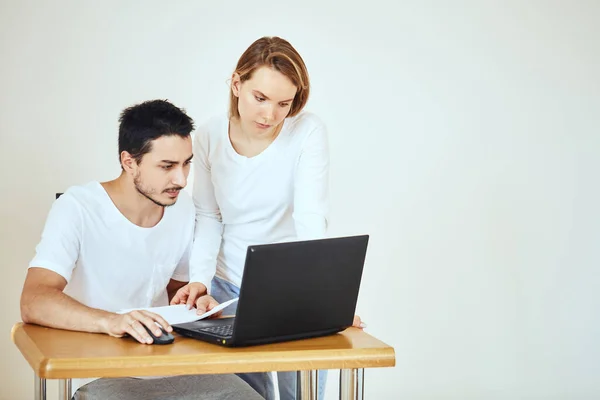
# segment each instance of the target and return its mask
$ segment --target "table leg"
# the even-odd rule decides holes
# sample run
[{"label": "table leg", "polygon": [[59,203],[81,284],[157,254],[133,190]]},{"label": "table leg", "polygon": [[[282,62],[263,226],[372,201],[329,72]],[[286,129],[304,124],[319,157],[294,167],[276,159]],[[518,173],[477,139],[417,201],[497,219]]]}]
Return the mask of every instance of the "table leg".
[{"label": "table leg", "polygon": [[46,394],[46,379],[42,378],[41,378],[36,374],[34,372],[34,396],[35,400],[45,400],[47,399]]},{"label": "table leg", "polygon": [[364,372],[365,374],[364,367],[360,369],[356,370],[357,376],[357,387],[356,385],[357,391],[357,400],[364,400]]},{"label": "table leg", "polygon": [[296,400],[317,400],[318,384],[318,372],[309,370],[307,371],[297,371],[297,387]]},{"label": "table leg", "polygon": [[59,400],[71,400],[72,396],[72,383],[71,379],[62,379],[60,380],[59,381]]},{"label": "table leg", "polygon": [[339,400],[364,400],[364,369],[342,369],[340,372],[340,377]]}]

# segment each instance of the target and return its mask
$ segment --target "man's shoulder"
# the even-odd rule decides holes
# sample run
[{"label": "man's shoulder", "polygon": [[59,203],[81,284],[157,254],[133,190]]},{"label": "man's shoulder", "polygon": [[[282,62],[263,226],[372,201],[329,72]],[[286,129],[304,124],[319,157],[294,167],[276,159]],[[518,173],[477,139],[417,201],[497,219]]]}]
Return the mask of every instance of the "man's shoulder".
[{"label": "man's shoulder", "polygon": [[186,189],[182,189],[184,190],[181,190],[176,203],[185,213],[194,212],[195,206],[194,208],[194,203],[191,195]]},{"label": "man's shoulder", "polygon": [[103,197],[106,196],[106,193],[98,181],[92,181],[84,184],[71,186],[57,199],[57,203],[68,204],[73,207],[79,207],[87,209],[94,208],[102,204]]},{"label": "man's shoulder", "polygon": [[185,190],[181,190],[176,203],[170,207],[173,209],[173,218],[185,220],[190,220],[194,223],[195,215],[195,208],[194,203],[190,194]]}]

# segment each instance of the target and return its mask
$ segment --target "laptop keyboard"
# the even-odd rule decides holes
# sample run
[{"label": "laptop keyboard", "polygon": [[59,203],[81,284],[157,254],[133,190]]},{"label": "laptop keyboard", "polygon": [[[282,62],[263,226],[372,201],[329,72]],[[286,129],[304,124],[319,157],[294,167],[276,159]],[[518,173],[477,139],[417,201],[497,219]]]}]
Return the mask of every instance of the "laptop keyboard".
[{"label": "laptop keyboard", "polygon": [[231,325],[224,325],[209,327],[201,328],[198,330],[202,331],[207,332],[223,337],[231,337],[233,332],[233,325],[229,324]]}]

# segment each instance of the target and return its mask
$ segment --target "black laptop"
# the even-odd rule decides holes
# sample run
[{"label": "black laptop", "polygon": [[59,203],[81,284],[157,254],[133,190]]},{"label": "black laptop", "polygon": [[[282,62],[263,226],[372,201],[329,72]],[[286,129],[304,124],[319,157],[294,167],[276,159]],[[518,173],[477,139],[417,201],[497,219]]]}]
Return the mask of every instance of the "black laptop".
[{"label": "black laptop", "polygon": [[359,291],[369,236],[355,236],[248,246],[236,315],[230,318],[209,319],[173,325],[174,331],[182,335],[226,346],[244,346],[271,343],[329,335],[343,330],[352,325]]}]

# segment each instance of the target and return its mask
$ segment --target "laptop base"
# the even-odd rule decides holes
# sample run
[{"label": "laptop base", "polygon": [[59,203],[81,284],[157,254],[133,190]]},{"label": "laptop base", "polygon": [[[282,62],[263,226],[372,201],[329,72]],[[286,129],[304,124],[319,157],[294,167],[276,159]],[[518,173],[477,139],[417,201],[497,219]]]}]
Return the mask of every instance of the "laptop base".
[{"label": "laptop base", "polygon": [[335,334],[346,329],[347,327],[334,328],[315,332],[314,331],[274,337],[258,338],[240,341],[235,339],[231,336],[222,336],[203,329],[228,325],[232,325],[236,317],[213,319],[197,321],[189,323],[172,325],[174,331],[182,336],[188,337],[228,347],[240,347],[274,343],[298,340],[320,337]]}]

